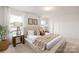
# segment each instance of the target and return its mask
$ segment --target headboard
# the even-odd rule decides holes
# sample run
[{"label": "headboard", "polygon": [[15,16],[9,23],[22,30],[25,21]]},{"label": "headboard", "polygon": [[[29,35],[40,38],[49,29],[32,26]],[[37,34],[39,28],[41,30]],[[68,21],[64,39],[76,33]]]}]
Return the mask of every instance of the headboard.
[{"label": "headboard", "polygon": [[44,34],[44,32],[43,28],[38,25],[28,25],[27,27],[26,25],[26,30],[27,32],[31,30],[32,32],[33,30],[35,35],[40,35]]}]

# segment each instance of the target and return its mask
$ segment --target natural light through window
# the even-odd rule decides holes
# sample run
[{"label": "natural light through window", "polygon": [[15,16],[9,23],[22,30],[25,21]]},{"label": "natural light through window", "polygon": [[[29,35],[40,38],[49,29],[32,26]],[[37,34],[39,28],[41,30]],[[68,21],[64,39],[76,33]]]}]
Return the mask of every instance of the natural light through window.
[{"label": "natural light through window", "polygon": [[23,30],[23,17],[22,16],[14,15],[10,15],[9,26],[10,32],[18,30],[17,29],[16,25],[17,26],[20,26],[21,30]]},{"label": "natural light through window", "polygon": [[46,32],[48,29],[48,25],[47,20],[41,20],[41,25]]},{"label": "natural light through window", "polygon": [[42,26],[46,25],[46,22],[43,20],[41,20],[41,24]]}]

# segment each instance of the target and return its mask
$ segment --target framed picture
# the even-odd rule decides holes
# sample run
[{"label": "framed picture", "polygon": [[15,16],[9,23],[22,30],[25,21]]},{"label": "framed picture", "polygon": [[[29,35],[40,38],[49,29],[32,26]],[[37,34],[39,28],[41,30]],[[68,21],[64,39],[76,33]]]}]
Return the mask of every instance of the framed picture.
[{"label": "framed picture", "polygon": [[33,19],[33,23],[34,25],[38,25],[38,20],[37,19]]},{"label": "framed picture", "polygon": [[28,18],[28,25],[38,25],[38,20],[36,19]]},{"label": "framed picture", "polygon": [[33,25],[33,19],[32,18],[28,18],[28,23],[29,25]]}]

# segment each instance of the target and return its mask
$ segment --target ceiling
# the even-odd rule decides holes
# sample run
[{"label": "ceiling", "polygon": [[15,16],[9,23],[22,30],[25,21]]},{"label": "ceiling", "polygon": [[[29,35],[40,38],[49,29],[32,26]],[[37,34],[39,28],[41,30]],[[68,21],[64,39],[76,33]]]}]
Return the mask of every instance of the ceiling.
[{"label": "ceiling", "polygon": [[50,6],[53,8],[49,11],[45,11],[44,8],[46,6],[10,6],[10,8],[13,8],[21,11],[28,12],[36,14],[40,16],[48,16],[46,17],[51,16],[54,14],[60,14],[58,15],[62,14],[75,13],[79,13],[79,7],[77,6],[58,6],[54,7],[56,6]]}]

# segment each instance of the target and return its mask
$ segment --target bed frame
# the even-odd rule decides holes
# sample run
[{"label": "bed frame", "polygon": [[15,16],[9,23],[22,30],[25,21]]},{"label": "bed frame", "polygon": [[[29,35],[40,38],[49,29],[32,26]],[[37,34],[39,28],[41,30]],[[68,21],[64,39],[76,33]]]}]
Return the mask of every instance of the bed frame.
[{"label": "bed frame", "polygon": [[51,49],[49,49],[42,51],[40,49],[36,48],[31,44],[27,41],[26,41],[30,47],[34,50],[35,53],[55,53],[62,44],[62,47],[64,43],[65,45],[65,40],[62,38],[58,43],[51,47]]}]

